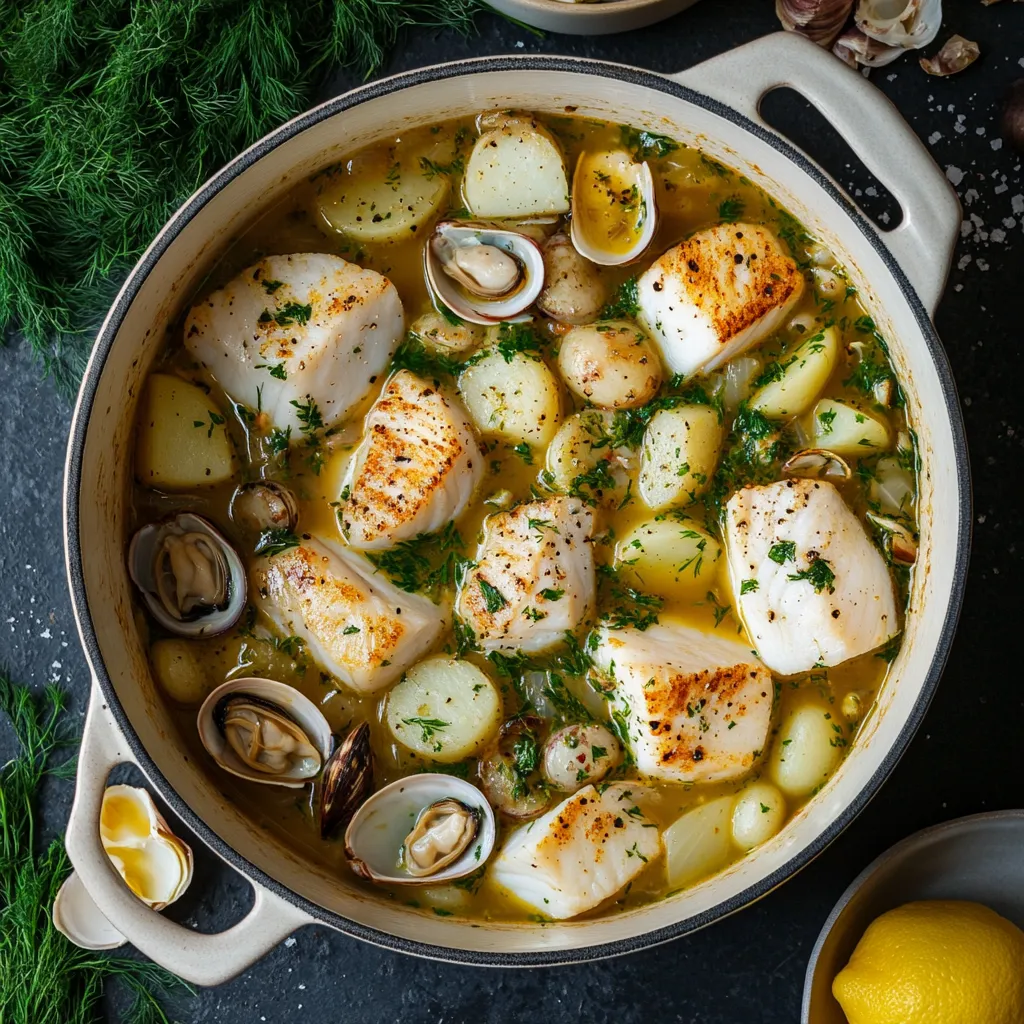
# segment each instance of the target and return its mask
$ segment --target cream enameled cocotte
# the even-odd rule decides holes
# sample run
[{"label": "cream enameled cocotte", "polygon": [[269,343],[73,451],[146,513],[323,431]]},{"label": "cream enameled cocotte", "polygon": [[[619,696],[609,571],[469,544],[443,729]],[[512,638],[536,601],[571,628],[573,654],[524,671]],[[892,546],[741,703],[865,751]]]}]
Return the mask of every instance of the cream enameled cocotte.
[{"label": "cream enameled cocotte", "polygon": [[[223,589],[211,555],[216,545],[175,535],[149,567],[165,624],[152,631],[146,660],[167,702],[150,708],[176,746],[160,746],[129,699],[125,706],[145,750],[161,751],[161,772],[238,849],[322,907],[331,922],[463,949],[536,955],[532,882],[498,870],[506,851],[572,810],[590,785],[599,796],[627,791],[624,828],[642,822],[644,841],[621,848],[609,832],[605,880],[585,897],[577,878],[558,896],[558,918],[580,920],[542,930],[551,949],[609,943],[696,918],[810,849],[892,745],[924,684],[941,622],[902,618],[908,589],[922,602],[950,600],[950,578],[930,565],[926,589],[910,562],[930,559],[934,488],[917,473],[949,439],[949,420],[930,418],[920,392],[944,410],[934,364],[884,264],[816,186],[793,190],[785,157],[738,133],[733,158],[695,148],[690,126],[715,117],[675,96],[688,118],[629,128],[561,118],[536,100],[516,112],[485,116],[431,124],[413,87],[424,130],[398,134],[322,175],[303,179],[179,309],[229,289],[240,267],[262,291],[245,330],[269,343],[222,388],[213,348],[188,354],[175,338],[151,369],[206,396],[204,425],[167,413],[166,390],[152,389],[134,441],[142,473],[132,496],[133,526],[161,518],[145,478],[179,480],[177,494],[202,496],[201,515],[246,568],[242,614],[218,635],[194,633]],[[581,151],[623,151],[652,174],[656,231],[637,263],[612,266],[579,253],[554,198],[498,226],[535,242],[544,258],[544,282],[535,302],[503,323],[455,323],[432,307],[422,256],[436,222],[482,221],[458,178],[480,138],[495,132],[526,150],[552,139],[571,190]],[[718,518],[733,493],[786,480],[828,482],[886,568],[898,620],[875,650],[841,661],[827,643],[811,669],[780,678],[750,639],[755,623],[742,604],[770,577],[786,585],[764,596],[776,618],[804,590],[830,612],[848,574],[844,542],[820,552],[798,531],[745,556]],[[497,825],[493,852],[456,887],[418,885],[420,910],[390,900],[349,871],[341,845],[318,839],[393,780],[460,776],[485,798]],[[225,772],[199,748],[194,715],[203,697],[228,675],[270,680],[312,697],[335,737],[306,786],[312,823],[283,786],[259,786]],[[403,370],[464,414],[479,482],[465,499],[443,488],[432,430],[415,401],[407,416],[381,417],[380,464],[424,470],[420,489],[365,486],[360,513],[384,538],[418,506],[446,510],[450,518],[425,541],[413,535],[361,551],[348,544],[342,522],[354,492],[353,453],[372,447],[365,428],[393,372]],[[737,314],[698,366],[676,373],[671,342],[683,342],[648,292],[627,284],[676,247],[701,242],[698,270],[677,261],[680,295],[700,286],[704,258],[733,257],[721,266],[720,296]],[[735,654],[698,642],[687,666],[664,667],[667,716],[645,723],[658,742],[643,738],[601,638],[626,640],[638,665],[660,632],[734,641]],[[388,288],[341,294],[247,257],[243,247],[263,248],[260,230],[278,239],[277,251],[337,258],[392,283],[412,335],[388,342],[374,308]],[[486,304],[530,295],[537,282],[511,251],[471,233],[478,251],[450,258],[439,272]],[[292,375],[292,338],[345,347],[356,362],[386,350],[386,365],[333,406]],[[250,701],[224,708],[236,749],[266,769],[313,759],[278,712]],[[473,816],[443,796],[412,815],[403,845],[412,864],[443,869],[467,851]],[[732,726],[710,699],[746,671],[769,671],[767,745],[755,746],[761,711]],[[515,570],[485,557],[485,525],[534,503],[560,514],[523,515],[522,546],[549,552]],[[600,329],[562,366],[560,339],[605,317],[632,326],[640,374],[631,372],[628,331],[615,339],[620,366],[587,365],[586,355],[612,351]],[[751,255],[795,263],[804,291],[765,307]],[[497,709],[470,714],[466,688],[412,669],[432,659],[454,659],[480,674],[467,687],[498,694]],[[265,513],[232,497],[244,465],[270,483]],[[385,211],[363,231],[358,218],[385,193],[427,196],[428,207]],[[693,767],[691,786],[639,770],[641,751]],[[463,605],[500,624],[500,643],[489,644],[455,612]],[[772,786],[768,829],[749,819],[755,786]],[[578,779],[561,764],[568,739],[584,745]],[[227,800],[211,818],[204,794],[210,772]],[[860,727],[879,684],[898,693]],[[847,281],[822,322],[823,286]],[[273,745],[246,747],[267,722],[278,730]],[[632,217],[642,189],[610,195]],[[316,170],[316,129],[304,137],[308,175]],[[790,760],[776,749],[780,727],[801,755]],[[86,871],[82,877],[110,910],[102,882]],[[822,722],[832,734],[832,760],[821,758]],[[501,70],[478,79],[489,88],[516,76]],[[719,436],[694,425],[720,411]],[[776,174],[774,204],[756,189]],[[896,639],[904,627],[918,638],[910,651]],[[658,466],[684,485],[659,486]],[[409,684],[388,716],[403,672]],[[641,95],[656,83],[618,85]],[[455,78],[442,87],[452,97],[464,86]],[[276,823],[250,833],[252,817]],[[565,615],[569,630],[544,632]],[[109,665],[113,633],[100,644]],[[163,761],[188,755],[182,771]],[[604,97],[600,75],[585,80]]]}]

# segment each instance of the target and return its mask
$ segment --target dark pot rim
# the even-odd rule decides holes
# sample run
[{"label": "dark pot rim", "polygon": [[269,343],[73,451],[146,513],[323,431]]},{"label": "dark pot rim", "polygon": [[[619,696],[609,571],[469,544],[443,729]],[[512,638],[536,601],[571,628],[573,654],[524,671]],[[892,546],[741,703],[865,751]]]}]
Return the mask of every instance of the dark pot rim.
[{"label": "dark pot rim", "polygon": [[[80,391],[70,434],[65,480],[65,543],[69,583],[82,644],[104,697],[135,758],[171,809],[205,843],[236,870],[332,928],[384,948],[437,960],[480,966],[515,967],[553,965],[588,961],[638,951],[693,932],[756,901],[799,871],[825,849],[865,807],[897,763],[921,723],[936,690],[951,646],[966,586],[972,516],[969,461],[959,401],[947,358],[929,317],[912,286],[873,226],[818,167],[787,141],[725,105],[660,75],[626,66],[579,58],[502,56],[459,61],[407,72],[349,91],[296,118],[264,138],[216,174],[180,208],[130,274],[98,336]],[[957,459],[960,522],[953,585],[940,638],[919,697],[897,739],[867,783],[834,822],[786,864],[738,894],[705,911],[659,929],[607,943],[551,951],[483,952],[412,941],[350,920],[309,901],[260,870],[218,836],[178,795],[145,749],[120,704],[100,652],[85,589],[79,515],[82,457],[98,383],[113,342],[138,291],[182,229],[228,184],[272,150],[316,124],[370,100],[395,94],[409,87],[466,75],[504,71],[547,71],[592,75],[658,91],[718,114],[776,149],[808,174],[841,207],[874,248],[901,289],[929,349],[942,386]]]}]

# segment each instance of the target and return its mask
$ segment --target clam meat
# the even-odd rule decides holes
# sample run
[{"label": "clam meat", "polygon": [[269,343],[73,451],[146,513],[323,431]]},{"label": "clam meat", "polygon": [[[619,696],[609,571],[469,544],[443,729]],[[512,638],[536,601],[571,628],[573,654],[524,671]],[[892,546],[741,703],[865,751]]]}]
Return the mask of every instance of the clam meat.
[{"label": "clam meat", "polygon": [[246,590],[245,570],[238,555],[225,538],[204,518],[183,512],[162,522],[145,526],[134,535],[129,551],[129,571],[149,610],[162,626],[176,635],[193,637],[216,635],[229,629],[240,617],[245,606]]},{"label": "clam meat", "polygon": [[525,312],[538,298],[544,283],[544,263],[540,248],[534,240],[522,234],[471,222],[441,222],[436,228],[424,250],[426,279],[435,298],[462,319],[475,324],[487,325],[499,322],[530,319]]},{"label": "clam meat", "polygon": [[321,765],[321,756],[300,726],[281,709],[272,703],[247,694],[234,694],[226,697],[215,708],[214,719],[234,753],[242,763],[255,771],[270,775],[287,775],[298,778],[311,778],[319,772]]},{"label": "clam meat", "polygon": [[247,678],[229,681],[216,688],[206,699],[198,713],[197,725],[202,744],[222,769],[249,781],[299,788],[309,783],[320,771],[330,752],[332,737],[329,725],[317,707],[299,691],[288,685],[271,679]]},{"label": "clam meat", "polygon": [[433,875],[459,858],[479,832],[480,813],[455,799],[446,799],[429,805],[419,815],[415,825],[403,843],[403,863],[409,874],[418,877]]}]

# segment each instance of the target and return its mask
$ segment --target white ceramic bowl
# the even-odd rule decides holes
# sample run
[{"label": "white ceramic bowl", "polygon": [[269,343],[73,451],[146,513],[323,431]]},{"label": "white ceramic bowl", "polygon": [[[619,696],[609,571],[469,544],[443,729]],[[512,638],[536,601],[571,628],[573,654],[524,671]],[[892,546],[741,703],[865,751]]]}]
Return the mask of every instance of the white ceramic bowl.
[{"label": "white ceramic bowl", "polygon": [[[216,983],[240,971],[294,929],[314,920],[395,950],[473,964],[520,965],[577,961],[640,949],[699,928],[767,893],[819,853],[857,814],[889,773],[918,726],[936,687],[958,616],[966,573],[971,515],[967,458],[959,409],[947,362],[929,319],[942,290],[960,220],[956,197],[918,139],[879,92],[824,51],[801,39],[780,34],[766,38],[673,77],[584,60],[501,57],[443,65],[379,81],[330,101],[272,133],[218,173],[174,216],[132,272],[101,330],[79,396],[69,448],[65,488],[67,561],[75,613],[94,681],[66,846],[76,869],[104,915],[144,953],[200,985]],[[153,681],[135,621],[125,558],[127,531],[125,500],[132,473],[132,428],[139,388],[165,337],[166,326],[226,245],[260,209],[319,167],[358,147],[414,126],[484,109],[511,107],[578,114],[640,125],[699,146],[777,196],[841,257],[890,345],[922,451],[920,561],[912,592],[905,642],[859,740],[828,784],[772,841],[717,875],[671,898],[603,919],[551,924],[469,922],[423,914],[366,892],[336,873],[313,864],[253,823],[222,795],[213,778],[187,755]],[[113,874],[98,842],[97,823],[105,776],[117,761],[134,761],[172,808],[222,858],[250,878],[257,894],[250,916],[226,932],[205,936],[180,927],[139,904]],[[759,120],[759,97],[780,84],[795,86],[821,109],[901,203],[904,221],[883,239],[828,176]]]},{"label": "white ceramic bowl", "polygon": [[601,2],[567,2],[563,0],[490,0],[491,6],[503,13],[542,30],[575,35],[593,35],[617,33],[645,27],[667,18],[693,5],[697,0],[605,0]]}]

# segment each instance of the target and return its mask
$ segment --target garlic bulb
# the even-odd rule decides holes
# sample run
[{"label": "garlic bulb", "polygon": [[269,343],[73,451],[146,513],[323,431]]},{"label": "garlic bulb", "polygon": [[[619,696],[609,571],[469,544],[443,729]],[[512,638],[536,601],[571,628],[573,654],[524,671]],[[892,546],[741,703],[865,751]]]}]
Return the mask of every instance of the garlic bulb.
[{"label": "garlic bulb", "polygon": [[776,14],[785,29],[805,36],[822,47],[829,47],[839,34],[846,23],[854,6],[854,0],[776,0]]}]

